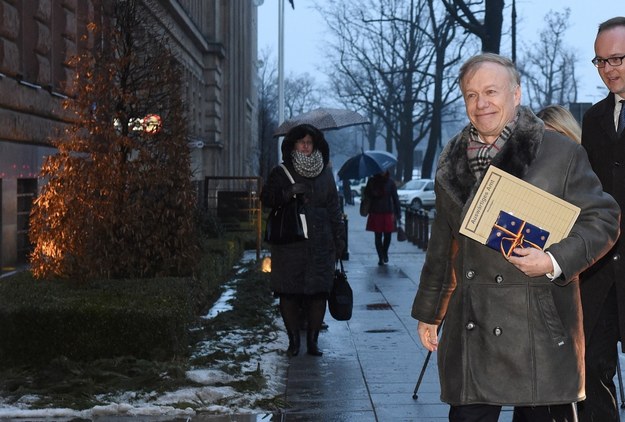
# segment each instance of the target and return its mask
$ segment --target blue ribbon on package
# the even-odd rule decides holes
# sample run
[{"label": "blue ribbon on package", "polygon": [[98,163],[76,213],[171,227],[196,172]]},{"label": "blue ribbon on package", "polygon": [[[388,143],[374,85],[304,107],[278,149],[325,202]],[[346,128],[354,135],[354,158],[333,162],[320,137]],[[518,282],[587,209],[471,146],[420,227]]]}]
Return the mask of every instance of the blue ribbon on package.
[{"label": "blue ribbon on package", "polygon": [[495,250],[499,250],[507,258],[512,255],[517,256],[513,252],[516,247],[531,247],[542,250],[544,247],[549,236],[549,232],[501,210],[496,221],[487,240],[486,245]]}]

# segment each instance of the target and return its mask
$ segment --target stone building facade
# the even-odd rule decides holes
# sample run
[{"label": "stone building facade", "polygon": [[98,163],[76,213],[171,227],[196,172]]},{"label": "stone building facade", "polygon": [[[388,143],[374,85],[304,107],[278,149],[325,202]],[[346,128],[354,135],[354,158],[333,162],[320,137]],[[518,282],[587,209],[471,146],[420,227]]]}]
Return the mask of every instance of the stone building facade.
[{"label": "stone building facade", "polygon": [[[97,19],[98,2],[111,0],[0,0],[0,227],[0,264],[4,272],[27,262],[29,247],[27,235],[29,213],[32,202],[43,182],[39,177],[39,171],[45,156],[54,153],[49,141],[63,130],[69,119],[62,107],[63,100],[71,96],[72,69],[66,64],[69,58],[87,46],[83,40],[88,22]],[[189,127],[189,148],[199,200],[205,178],[212,176],[254,176],[258,174],[257,154],[258,148],[256,79],[257,71],[257,12],[253,0],[136,0],[144,3],[151,19],[157,20],[170,35],[184,70]]]}]

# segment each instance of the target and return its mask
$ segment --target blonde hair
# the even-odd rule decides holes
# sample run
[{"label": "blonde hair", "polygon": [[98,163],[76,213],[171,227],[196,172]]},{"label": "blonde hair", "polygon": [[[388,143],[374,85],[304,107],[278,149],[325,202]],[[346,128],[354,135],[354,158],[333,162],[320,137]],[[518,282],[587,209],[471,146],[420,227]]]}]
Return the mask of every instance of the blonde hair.
[{"label": "blonde hair", "polygon": [[536,114],[545,124],[546,128],[556,131],[563,134],[578,143],[581,143],[581,127],[569,110],[559,105],[550,105],[545,107]]},{"label": "blonde hair", "polygon": [[520,86],[521,80],[520,74],[514,63],[506,57],[492,53],[481,53],[470,58],[462,64],[459,73],[459,83],[461,91],[464,92],[464,86],[466,78],[473,75],[484,63],[493,63],[501,66],[505,68],[509,75],[511,89],[514,89],[518,86]]}]

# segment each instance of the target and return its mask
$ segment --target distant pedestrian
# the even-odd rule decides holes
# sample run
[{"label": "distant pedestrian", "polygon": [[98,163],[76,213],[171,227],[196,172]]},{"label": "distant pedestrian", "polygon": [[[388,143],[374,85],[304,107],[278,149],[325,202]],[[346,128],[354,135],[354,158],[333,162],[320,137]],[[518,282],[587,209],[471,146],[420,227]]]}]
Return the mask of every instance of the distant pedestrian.
[{"label": "distant pedestrian", "polygon": [[346,205],[354,205],[354,201],[351,189],[351,185],[349,179],[343,179],[342,182],[342,189],[343,193],[344,201]]},{"label": "distant pedestrian", "polygon": [[391,243],[392,233],[397,231],[397,227],[401,219],[401,209],[397,192],[397,187],[388,170],[382,173],[379,173],[370,178],[367,183],[364,190],[364,196],[370,200],[369,212],[366,225],[366,230],[374,232],[374,239],[376,251],[379,259],[377,264],[381,266],[389,262],[388,253]]},{"label": "distant pedestrian", "polygon": [[329,146],[321,131],[306,123],[294,127],[286,134],[281,147],[284,164],[296,183],[291,183],[281,166],[273,168],[261,193],[262,206],[275,208],[296,197],[304,206],[309,239],[282,245],[271,245],[271,288],[280,300],[279,307],[289,339],[288,356],[299,355],[300,345],[300,312],[302,308],[307,322],[307,354],[317,356],[323,355],[317,343],[325,312],[327,298],[332,287],[336,260],[341,256],[346,245],[346,235],[335,182],[329,162]]},{"label": "distant pedestrian", "polygon": [[553,130],[566,136],[578,143],[581,143],[581,127],[571,112],[561,105],[550,105],[543,108],[535,114],[545,123],[545,128],[549,130]]}]

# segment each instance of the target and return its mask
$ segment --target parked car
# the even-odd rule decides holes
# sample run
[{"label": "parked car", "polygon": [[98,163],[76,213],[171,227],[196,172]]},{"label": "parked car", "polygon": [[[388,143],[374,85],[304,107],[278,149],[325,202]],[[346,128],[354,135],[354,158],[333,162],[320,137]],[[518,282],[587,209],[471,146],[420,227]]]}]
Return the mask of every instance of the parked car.
[{"label": "parked car", "polygon": [[398,187],[398,193],[400,204],[405,207],[410,207],[413,209],[422,209],[420,208],[430,209],[434,207],[435,203],[434,181],[430,179],[413,179]]}]

